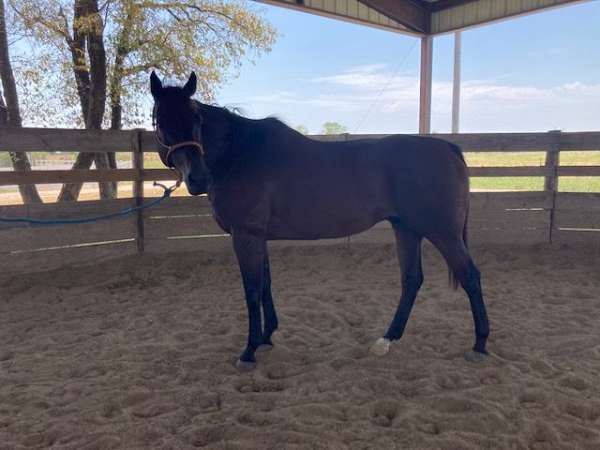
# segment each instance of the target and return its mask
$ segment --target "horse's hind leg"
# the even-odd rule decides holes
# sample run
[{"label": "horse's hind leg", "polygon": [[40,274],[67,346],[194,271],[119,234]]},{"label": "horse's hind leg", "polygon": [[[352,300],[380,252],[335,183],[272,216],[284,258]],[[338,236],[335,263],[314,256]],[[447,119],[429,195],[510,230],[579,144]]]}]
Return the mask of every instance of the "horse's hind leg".
[{"label": "horse's hind leg", "polygon": [[268,255],[266,255],[264,260],[263,285],[261,302],[264,316],[264,329],[262,334],[261,343],[258,349],[259,351],[263,351],[271,349],[273,345],[272,342],[271,337],[273,333],[278,327],[278,321],[273,301],[271,289],[271,280],[269,260]]},{"label": "horse's hind leg", "polygon": [[403,334],[405,328],[416,297],[419,289],[423,281],[423,276],[421,262],[421,248],[422,236],[403,228],[399,223],[392,223],[395,234],[398,257],[402,276],[402,291],[401,298],[393,319],[385,335],[376,342],[371,349],[374,354],[381,355],[387,353],[391,341],[400,339]]},{"label": "horse's hind leg", "polygon": [[461,236],[454,239],[432,239],[433,243],[440,251],[446,260],[452,272],[467,294],[469,298],[475,329],[475,343],[473,349],[474,353],[470,353],[466,355],[469,360],[481,360],[483,355],[487,354],[486,348],[486,344],[489,333],[489,325],[488,318],[483,298],[480,280],[480,273],[473,261]]},{"label": "horse's hind leg", "polygon": [[264,274],[264,262],[267,255],[267,247],[265,239],[243,232],[234,231],[232,235],[234,248],[239,264],[245,293],[249,325],[247,346],[236,364],[239,369],[245,370],[254,368],[256,364],[255,351],[261,343],[262,335],[261,301],[264,284],[263,280]]}]

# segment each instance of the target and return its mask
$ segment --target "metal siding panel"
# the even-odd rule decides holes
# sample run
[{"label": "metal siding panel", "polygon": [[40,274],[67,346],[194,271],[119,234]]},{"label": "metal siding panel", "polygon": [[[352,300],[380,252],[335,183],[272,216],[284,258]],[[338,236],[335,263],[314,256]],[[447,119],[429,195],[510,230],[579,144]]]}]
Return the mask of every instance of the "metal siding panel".
[{"label": "metal siding panel", "polygon": [[480,0],[477,2],[469,3],[433,13],[432,16],[432,33],[437,34],[501,19],[507,17],[533,12],[539,10],[564,4],[572,3],[575,0]]},{"label": "metal siding panel", "polygon": [[402,29],[406,29],[406,28],[397,22],[393,20],[388,18],[390,25],[396,28]]},{"label": "metal siding panel", "polygon": [[514,11],[517,12],[524,10],[529,10],[535,7],[535,1],[537,0],[520,0],[517,4],[517,9]]},{"label": "metal siding panel", "polygon": [[379,21],[379,14],[374,10],[370,8],[368,10],[368,20],[372,22],[378,23]]},{"label": "metal siding panel", "polygon": [[501,17],[505,15],[506,15],[507,9],[507,4],[504,2],[494,2],[493,13],[496,17]]},{"label": "metal siding panel", "polygon": [[352,17],[358,18],[358,12],[359,4],[357,0],[348,0],[347,2],[348,14],[351,18]]},{"label": "metal siding panel", "polygon": [[478,14],[479,4],[480,3],[472,3],[467,5],[466,6],[464,12],[464,21],[460,24],[463,25],[467,23],[472,23],[476,22]]},{"label": "metal siding panel", "polygon": [[[439,17],[439,25],[439,29],[445,29],[450,28],[452,24],[451,23],[452,12],[450,11],[443,11],[441,12],[432,16],[435,17]],[[434,28],[433,23],[432,24],[432,28],[434,29],[438,29],[438,28]]]},{"label": "metal siding panel", "polygon": [[489,20],[492,16],[493,18],[492,11],[492,4],[493,2],[489,0],[484,0],[480,5],[478,9],[478,20],[480,21],[484,21]]},{"label": "metal siding panel", "polygon": [[361,3],[359,3],[358,6],[358,18],[362,20],[368,20],[368,7],[365,5]]},{"label": "metal siding panel", "polygon": [[[449,27],[453,25],[451,24],[452,16],[452,11],[450,10],[446,10],[448,11],[443,11],[439,14],[440,18],[440,26],[444,28],[444,29]],[[433,15],[436,16],[437,14]]]},{"label": "metal siding panel", "polygon": [[[507,14],[511,14],[515,11],[517,11],[520,5],[520,1],[522,0],[509,0],[508,2],[505,1],[506,4],[507,2],[506,15]],[[501,2],[504,0],[500,0]]]},{"label": "metal siding panel", "polygon": [[296,0],[255,0],[263,3],[285,7],[289,7],[294,10],[347,21],[395,31],[404,32],[408,34],[416,34],[409,30],[404,26],[356,0],[304,0],[303,4],[298,4]]},{"label": "metal siding panel", "polygon": [[437,29],[439,26],[439,16],[433,15],[431,17],[431,28],[433,29]]}]

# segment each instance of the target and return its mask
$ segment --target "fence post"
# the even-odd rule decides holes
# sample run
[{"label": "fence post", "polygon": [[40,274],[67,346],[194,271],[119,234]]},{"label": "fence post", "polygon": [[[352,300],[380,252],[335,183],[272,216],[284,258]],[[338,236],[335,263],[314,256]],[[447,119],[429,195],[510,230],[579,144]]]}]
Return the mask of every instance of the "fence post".
[{"label": "fence post", "polygon": [[550,142],[546,153],[545,168],[548,170],[545,177],[544,190],[551,193],[552,201],[550,216],[549,243],[552,243],[556,202],[556,197],[558,189],[558,169],[560,162],[560,136],[561,130],[549,130]]},{"label": "fence post", "polygon": [[[133,184],[133,194],[136,207],[142,206],[144,199],[144,184],[143,180],[144,168],[144,163],[142,143],[142,130],[140,129],[133,130],[132,145],[132,156],[133,168],[136,169],[136,177]],[[136,214],[136,241],[138,254],[144,252],[144,210],[138,210]]]}]

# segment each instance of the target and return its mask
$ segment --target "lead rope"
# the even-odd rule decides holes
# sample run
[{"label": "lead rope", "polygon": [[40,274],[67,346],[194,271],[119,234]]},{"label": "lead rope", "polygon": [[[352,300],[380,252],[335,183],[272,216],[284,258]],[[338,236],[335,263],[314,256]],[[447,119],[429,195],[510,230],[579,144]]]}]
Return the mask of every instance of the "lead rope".
[{"label": "lead rope", "polygon": [[37,219],[29,217],[0,217],[0,223],[26,223],[34,225],[51,225],[80,224],[91,223],[103,220],[113,219],[135,213],[135,212],[153,207],[159,204],[166,199],[170,197],[173,192],[181,186],[181,177],[173,186],[169,187],[155,181],[152,186],[158,186],[164,189],[163,195],[160,198],[150,201],[138,206],[127,208],[117,212],[85,218],[65,219]]}]

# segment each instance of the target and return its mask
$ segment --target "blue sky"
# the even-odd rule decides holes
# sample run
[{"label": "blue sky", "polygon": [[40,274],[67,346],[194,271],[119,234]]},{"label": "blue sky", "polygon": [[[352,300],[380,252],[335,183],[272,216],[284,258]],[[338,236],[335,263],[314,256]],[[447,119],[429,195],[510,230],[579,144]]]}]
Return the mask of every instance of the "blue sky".
[{"label": "blue sky", "polygon": [[[419,43],[417,38],[269,6],[261,6],[265,17],[280,31],[280,37],[270,53],[259,58],[255,64],[244,63],[238,78],[231,80],[216,96],[220,104],[240,107],[251,117],[277,116],[292,126],[303,125],[316,134],[325,121],[339,121],[352,133],[417,132]],[[571,131],[600,129],[600,1],[596,0],[463,31],[463,86],[461,132],[543,131],[556,128]],[[450,128],[453,43],[453,36],[436,37],[434,44],[434,83],[432,129],[438,132],[448,132]]]}]

